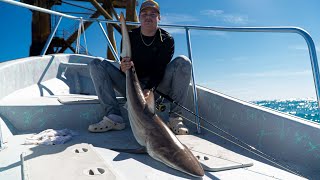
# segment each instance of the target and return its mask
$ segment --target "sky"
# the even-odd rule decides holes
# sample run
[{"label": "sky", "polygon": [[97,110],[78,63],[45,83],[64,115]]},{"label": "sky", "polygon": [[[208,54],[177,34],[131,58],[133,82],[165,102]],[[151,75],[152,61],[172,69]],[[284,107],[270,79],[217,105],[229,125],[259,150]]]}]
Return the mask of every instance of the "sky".
[{"label": "sky", "polygon": [[[192,59],[194,70],[194,79],[197,84],[236,98],[249,101],[262,100],[308,98],[316,98],[311,65],[306,42],[300,35],[289,33],[258,33],[191,30]],[[179,1],[158,0],[161,11],[161,24],[238,27],[292,26],[302,28],[308,32],[313,39],[319,55],[320,31],[320,0],[212,0],[203,0],[199,1],[189,0]],[[1,23],[0,32],[1,36],[0,45],[0,62],[28,56],[31,43],[31,11],[24,8],[18,7],[0,2],[0,17]],[[107,44],[98,25],[92,25],[86,32],[88,50],[92,55],[105,57]],[[185,31],[177,29],[167,29],[175,39],[175,56],[182,55],[188,56]],[[68,5],[53,7],[58,11],[84,11]],[[62,28],[68,29],[69,26],[74,26],[75,22],[64,18],[61,23]],[[82,3],[81,5],[90,7],[90,3]],[[115,34],[118,40],[119,35]],[[141,0],[137,0],[140,5]]]}]

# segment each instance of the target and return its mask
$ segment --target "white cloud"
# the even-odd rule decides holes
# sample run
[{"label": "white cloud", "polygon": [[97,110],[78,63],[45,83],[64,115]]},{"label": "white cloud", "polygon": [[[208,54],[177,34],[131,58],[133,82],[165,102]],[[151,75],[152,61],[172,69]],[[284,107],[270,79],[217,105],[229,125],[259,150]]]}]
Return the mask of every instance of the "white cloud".
[{"label": "white cloud", "polygon": [[224,21],[232,24],[239,24],[244,25],[242,24],[247,24],[248,22],[249,21],[247,16],[243,16],[231,15],[225,15],[224,17]]},{"label": "white cloud", "polygon": [[171,34],[185,34],[185,30],[183,29],[169,28],[162,28],[164,29],[170,33]]},{"label": "white cloud", "polygon": [[207,15],[210,16],[219,16],[224,14],[224,11],[222,10],[204,10],[200,12],[202,13],[201,14]]},{"label": "white cloud", "polygon": [[[163,14],[165,15],[161,15],[161,18],[160,25],[163,24],[179,25],[179,24],[187,22],[188,23],[193,24],[190,22],[194,22],[199,20],[193,16],[188,15],[184,14]],[[163,28],[167,31],[172,34],[185,34],[185,29],[169,28]]]},{"label": "white cloud", "polygon": [[243,25],[248,24],[249,20],[248,16],[246,15],[241,15],[225,13],[223,10],[204,10],[200,12],[203,15],[210,16],[208,17],[216,18],[225,22],[228,23],[239,25]]},{"label": "white cloud", "polygon": [[190,15],[182,14],[163,14],[165,15],[161,15],[161,19],[160,24],[162,23],[163,24],[178,24],[182,22],[188,22],[188,23],[197,21],[199,20],[195,17]]},{"label": "white cloud", "polygon": [[304,46],[300,45],[296,45],[294,46],[290,46],[289,49],[300,50],[308,50],[307,45]]},{"label": "white cloud", "polygon": [[[198,22],[199,20],[199,19],[193,16],[184,14],[171,14],[169,13],[161,15],[161,18],[160,25],[162,24],[177,25],[182,24],[186,24],[186,23],[190,25],[194,23],[192,22]],[[201,34],[206,33],[209,35],[220,36],[228,36],[225,34],[227,34],[226,32],[218,31],[207,31],[195,30],[191,30],[192,35],[197,35]],[[167,28],[163,28],[172,34],[185,34],[185,29]],[[224,12],[221,12],[217,11],[216,14],[222,13]],[[230,22],[232,18],[229,18],[229,20]]]},{"label": "white cloud", "polygon": [[[303,45],[295,45],[289,46],[289,49],[297,50],[304,51],[308,52],[308,48],[307,44]],[[316,47],[316,50],[319,54],[320,50],[320,47]]]}]

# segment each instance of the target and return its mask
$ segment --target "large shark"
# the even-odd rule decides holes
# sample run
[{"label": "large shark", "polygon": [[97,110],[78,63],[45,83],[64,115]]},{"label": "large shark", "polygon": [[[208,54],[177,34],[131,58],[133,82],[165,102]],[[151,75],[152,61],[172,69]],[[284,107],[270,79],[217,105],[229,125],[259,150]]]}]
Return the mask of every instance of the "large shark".
[{"label": "large shark", "polygon": [[[147,153],[153,158],[173,168],[193,176],[200,177],[204,176],[204,171],[198,160],[186,146],[182,144],[169,128],[165,124],[161,118],[155,113],[154,96],[152,91],[146,100],[144,96],[138,79],[134,67],[133,67],[126,71],[126,95],[128,108],[128,115],[132,131],[137,142],[144,147]],[[131,57],[131,50],[130,41],[123,14],[121,12],[120,18],[122,34],[122,50],[121,57]]]}]

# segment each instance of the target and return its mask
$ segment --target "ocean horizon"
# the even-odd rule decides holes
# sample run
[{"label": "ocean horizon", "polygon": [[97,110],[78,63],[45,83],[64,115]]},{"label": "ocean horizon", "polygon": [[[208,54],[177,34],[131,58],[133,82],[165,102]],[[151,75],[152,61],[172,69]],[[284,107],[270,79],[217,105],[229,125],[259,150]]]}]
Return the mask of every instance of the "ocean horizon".
[{"label": "ocean horizon", "polygon": [[306,98],[302,99],[298,98],[290,98],[290,99],[270,100],[266,100],[250,101],[253,103],[258,105],[276,110],[282,112],[292,115],[315,122],[320,123],[319,111],[318,106],[317,100],[313,98]]}]

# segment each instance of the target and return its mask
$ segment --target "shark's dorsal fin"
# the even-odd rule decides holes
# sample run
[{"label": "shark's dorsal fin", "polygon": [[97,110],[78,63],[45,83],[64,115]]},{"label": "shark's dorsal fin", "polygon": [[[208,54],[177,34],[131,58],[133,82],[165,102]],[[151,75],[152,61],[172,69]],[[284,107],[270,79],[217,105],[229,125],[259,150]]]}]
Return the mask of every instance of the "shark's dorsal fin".
[{"label": "shark's dorsal fin", "polygon": [[150,91],[150,93],[148,97],[146,99],[146,108],[148,108],[151,112],[152,113],[154,114],[155,112],[155,104],[154,95],[153,91]]}]

